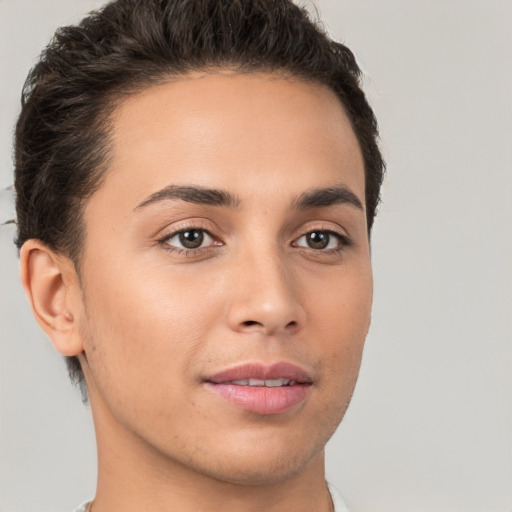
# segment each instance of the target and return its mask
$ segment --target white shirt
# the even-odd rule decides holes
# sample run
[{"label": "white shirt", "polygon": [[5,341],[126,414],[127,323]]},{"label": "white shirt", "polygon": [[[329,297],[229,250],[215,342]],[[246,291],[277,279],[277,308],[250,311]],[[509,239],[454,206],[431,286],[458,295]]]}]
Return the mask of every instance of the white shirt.
[{"label": "white shirt", "polygon": [[[334,512],[349,512],[347,507],[343,499],[335,487],[328,483],[328,488],[330,492],[334,507]],[[86,512],[91,502],[87,501],[89,502],[85,502],[73,512]]]}]

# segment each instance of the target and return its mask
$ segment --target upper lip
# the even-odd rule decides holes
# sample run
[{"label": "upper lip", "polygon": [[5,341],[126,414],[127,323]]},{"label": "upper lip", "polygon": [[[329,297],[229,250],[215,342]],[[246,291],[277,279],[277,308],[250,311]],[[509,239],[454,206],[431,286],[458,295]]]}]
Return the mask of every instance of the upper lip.
[{"label": "upper lip", "polygon": [[300,383],[312,383],[312,379],[307,371],[293,364],[286,362],[278,362],[273,364],[267,365],[260,363],[248,363],[239,365],[219,372],[204,379],[208,382],[219,384],[238,380],[255,379],[267,380],[280,379],[286,379]]}]

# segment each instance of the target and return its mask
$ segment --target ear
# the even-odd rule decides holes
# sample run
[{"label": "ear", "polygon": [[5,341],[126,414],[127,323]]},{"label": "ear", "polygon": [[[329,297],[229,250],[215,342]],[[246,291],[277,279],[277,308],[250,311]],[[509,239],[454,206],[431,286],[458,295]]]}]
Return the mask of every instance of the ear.
[{"label": "ear", "polygon": [[81,301],[77,299],[81,294],[79,282],[73,262],[68,258],[55,252],[38,240],[30,239],[23,244],[20,253],[20,273],[22,283],[32,308],[33,314],[41,327],[49,337],[57,351],[65,356],[75,356],[84,351],[77,321]]}]

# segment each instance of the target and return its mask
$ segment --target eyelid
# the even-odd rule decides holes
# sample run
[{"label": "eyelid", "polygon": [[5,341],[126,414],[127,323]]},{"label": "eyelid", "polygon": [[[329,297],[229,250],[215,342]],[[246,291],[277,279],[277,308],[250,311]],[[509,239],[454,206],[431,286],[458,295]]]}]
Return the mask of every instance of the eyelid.
[{"label": "eyelid", "polygon": [[159,231],[155,238],[159,239],[159,240],[170,237],[181,232],[194,229],[204,231],[214,238],[219,238],[219,236],[212,234],[220,232],[220,229],[212,222],[202,218],[191,218],[187,219],[181,220],[172,223],[161,229]]},{"label": "eyelid", "polygon": [[[316,229],[318,230],[312,230],[305,233],[299,237],[294,240],[294,243],[297,243],[301,239],[305,237],[309,234],[313,232],[325,233],[338,239],[339,244],[342,246],[346,246],[350,243],[347,237],[337,232],[330,230],[322,230]],[[326,252],[334,248],[329,249],[326,248],[322,249],[313,249]],[[309,248],[308,247],[304,245],[296,245],[299,247]]]},{"label": "eyelid", "polygon": [[[299,247],[303,249],[326,254],[339,252],[353,244],[352,240],[345,230],[338,226],[333,226],[332,222],[327,225],[321,222],[319,223],[310,223],[307,225],[302,227],[299,235],[294,237],[292,241],[292,246]],[[336,237],[339,241],[339,247],[327,249],[316,249],[305,246],[295,245],[301,238],[315,231],[320,232],[327,233]]]},{"label": "eyelid", "polygon": [[[164,239],[164,243],[170,246],[178,249],[189,250],[198,250],[215,245],[215,238],[207,231],[203,229],[193,228],[188,228],[177,231],[173,234],[171,234]],[[189,231],[199,231],[203,233],[207,237],[211,240],[208,245],[195,248],[180,247],[172,244],[169,241],[177,237],[181,234]],[[208,240],[204,240],[202,241],[208,242]]]},{"label": "eyelid", "polygon": [[296,234],[295,239],[306,234],[310,233],[314,231],[319,231],[332,233],[340,237],[350,239],[350,236],[346,230],[337,223],[333,222],[323,221],[312,222],[308,222],[303,224],[300,228],[296,230]]},{"label": "eyelid", "polygon": [[[166,227],[157,238],[156,243],[161,246],[166,250],[179,254],[191,255],[197,255],[221,246],[226,245],[221,237],[216,234],[221,231],[215,224],[208,220],[200,218],[179,221]],[[330,222],[327,225],[323,222],[309,223],[296,232],[296,236],[291,240],[290,246],[318,253],[329,254],[338,253],[353,244],[351,239],[344,229]],[[201,231],[211,238],[209,245],[196,248],[191,248],[181,247],[168,243],[169,240],[188,230],[196,230]],[[326,233],[335,237],[338,239],[337,247],[319,249],[297,244],[298,240],[315,231]]]},{"label": "eyelid", "polygon": [[[197,253],[210,249],[213,247],[224,245],[220,237],[212,233],[212,231],[218,231],[211,228],[212,224],[204,221],[203,219],[188,219],[183,221],[175,223],[161,231],[161,234],[157,236],[157,244],[162,246],[166,250],[173,252],[190,254]],[[175,246],[168,243],[169,239],[189,230],[196,230],[201,231],[208,235],[213,241],[210,245],[193,249],[189,248]]]}]

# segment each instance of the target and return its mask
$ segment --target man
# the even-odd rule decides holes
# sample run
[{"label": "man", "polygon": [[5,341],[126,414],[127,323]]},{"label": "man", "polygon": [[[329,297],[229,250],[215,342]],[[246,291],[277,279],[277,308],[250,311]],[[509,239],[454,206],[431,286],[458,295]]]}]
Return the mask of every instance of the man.
[{"label": "man", "polygon": [[359,70],[349,49],[328,39],[299,8],[287,1],[117,0],[73,27],[61,28],[27,79],[15,146],[18,231],[22,280],[37,320],[67,362],[72,378],[90,399],[98,445],[98,482],[95,500],[82,508],[91,511],[192,511],[221,510],[313,511],[346,510],[342,501],[324,482],[324,447],[345,413],[356,381],[364,340],[369,326],[372,294],[369,236],[378,201],[384,165],[377,146],[377,125],[358,83]]}]

